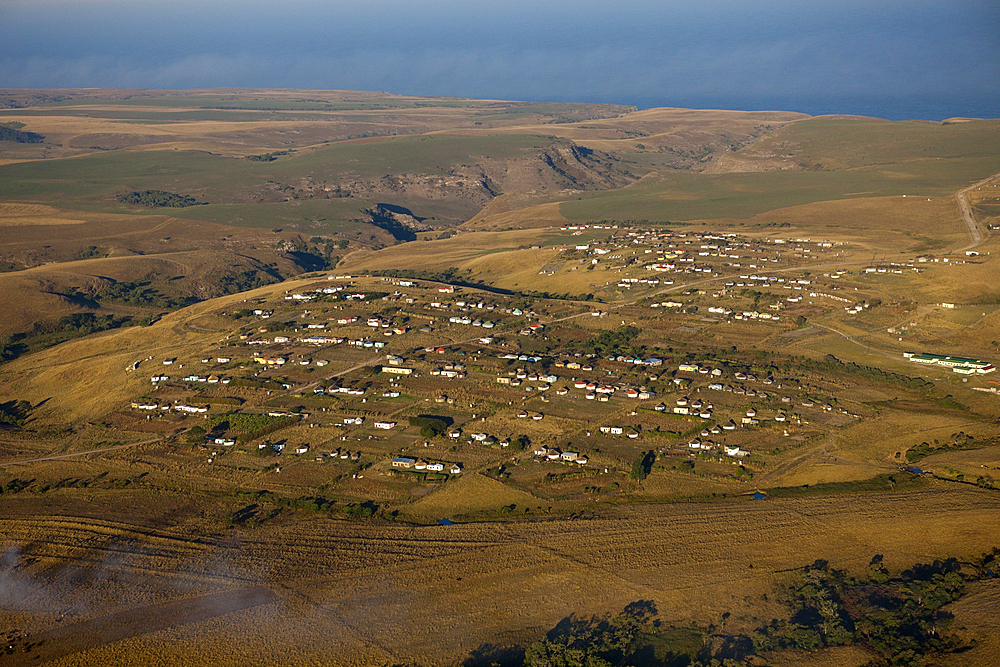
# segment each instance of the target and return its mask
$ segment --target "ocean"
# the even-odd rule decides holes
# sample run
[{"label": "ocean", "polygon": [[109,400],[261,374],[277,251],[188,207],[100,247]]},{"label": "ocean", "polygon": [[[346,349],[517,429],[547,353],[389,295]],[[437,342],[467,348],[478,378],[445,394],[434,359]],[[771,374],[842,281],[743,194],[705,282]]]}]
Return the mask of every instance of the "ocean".
[{"label": "ocean", "polygon": [[742,0],[623,0],[617,4],[592,0],[403,0],[266,2],[262,0],[143,0],[0,0],[0,87],[35,88],[69,87],[188,88],[241,87],[371,90],[417,95],[562,102],[606,102],[639,106],[801,111],[810,114],[858,114],[897,120],[1000,116],[1000,4],[993,0],[837,0],[763,0],[753,3]]}]

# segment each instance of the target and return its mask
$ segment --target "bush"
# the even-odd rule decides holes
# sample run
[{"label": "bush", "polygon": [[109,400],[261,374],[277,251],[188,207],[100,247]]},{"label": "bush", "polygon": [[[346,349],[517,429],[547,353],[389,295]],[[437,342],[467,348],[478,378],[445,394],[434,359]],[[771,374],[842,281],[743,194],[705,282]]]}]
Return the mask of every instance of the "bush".
[{"label": "bush", "polygon": [[349,516],[356,518],[369,518],[374,515],[378,508],[376,504],[370,501],[367,501],[363,503],[356,503],[345,506],[343,512]]},{"label": "bush", "polygon": [[31,404],[24,400],[12,400],[0,404],[0,424],[4,424],[19,427],[23,426],[32,408]]}]

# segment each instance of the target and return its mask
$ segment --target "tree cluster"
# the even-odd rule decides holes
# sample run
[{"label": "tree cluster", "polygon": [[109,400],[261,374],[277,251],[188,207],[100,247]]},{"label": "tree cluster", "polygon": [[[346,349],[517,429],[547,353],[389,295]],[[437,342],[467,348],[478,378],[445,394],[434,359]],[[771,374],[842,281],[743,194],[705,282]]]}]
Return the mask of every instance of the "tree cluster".
[{"label": "tree cluster", "polygon": [[444,433],[453,421],[450,417],[445,416],[425,415],[419,416],[411,416],[408,419],[410,425],[419,427],[421,435],[428,438],[435,437]]},{"label": "tree cluster", "polygon": [[0,141],[5,141],[19,143],[42,143],[44,140],[44,136],[40,134],[28,131],[24,131],[10,127],[6,125],[0,124]]},{"label": "tree cluster", "polygon": [[139,204],[151,208],[166,207],[179,208],[193,206],[201,204],[193,197],[160,190],[145,190],[143,191],[133,191],[122,194],[117,197],[118,202],[133,204]]}]

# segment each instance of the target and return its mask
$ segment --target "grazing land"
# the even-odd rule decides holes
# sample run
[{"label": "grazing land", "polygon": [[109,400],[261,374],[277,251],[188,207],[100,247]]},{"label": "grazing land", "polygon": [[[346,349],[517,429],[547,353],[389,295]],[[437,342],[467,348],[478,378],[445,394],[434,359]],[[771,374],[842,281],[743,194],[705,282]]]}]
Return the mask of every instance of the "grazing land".
[{"label": "grazing land", "polygon": [[587,656],[595,665],[996,664],[996,523],[1000,516],[1000,289],[996,286],[1000,120],[890,123],[879,119],[407,97],[346,91],[103,91],[2,91],[0,154],[0,546],[0,665],[196,664],[543,665]]}]

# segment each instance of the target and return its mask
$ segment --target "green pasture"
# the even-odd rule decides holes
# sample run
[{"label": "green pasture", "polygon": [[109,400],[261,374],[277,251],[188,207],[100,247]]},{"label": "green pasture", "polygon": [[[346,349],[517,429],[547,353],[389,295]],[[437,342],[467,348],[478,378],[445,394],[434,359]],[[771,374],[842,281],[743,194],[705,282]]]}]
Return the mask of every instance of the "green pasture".
[{"label": "green pasture", "polygon": [[130,107],[187,107],[203,109],[231,109],[269,111],[335,111],[401,109],[428,107],[462,107],[479,105],[483,102],[458,98],[401,98],[372,96],[366,99],[350,100],[299,99],[255,97],[220,95],[189,95],[185,96],[133,97],[124,99],[92,98],[77,98],[47,105],[51,107],[71,108],[76,106],[93,105]]},{"label": "green pasture", "polygon": [[[796,157],[809,164],[822,164],[825,169],[846,169],[906,164],[909,168],[912,162],[991,159],[995,171],[1000,169],[1000,120],[984,120],[944,124],[925,121],[889,121],[874,119],[849,119],[815,118],[789,124],[764,138],[752,147],[743,149],[741,153],[756,154],[765,151]],[[952,168],[946,166],[936,172],[946,177]]]},{"label": "green pasture", "polygon": [[113,151],[71,159],[37,161],[0,166],[0,199],[56,203],[102,203],[106,209],[119,211],[124,209],[113,199],[123,191],[155,189],[195,196],[211,203],[230,203],[250,188],[266,185],[268,181],[291,184],[306,176],[318,182],[334,182],[345,176],[376,178],[388,174],[413,173],[446,175],[456,166],[473,164],[481,157],[512,157],[547,146],[551,140],[544,137],[511,135],[487,137],[418,136],[368,143],[339,143],[297,153],[272,162],[254,162],[197,151]]},{"label": "green pasture", "polygon": [[571,221],[632,219],[656,221],[732,218],[745,219],[771,210],[810,203],[862,196],[869,197],[909,195],[926,196],[946,196],[1000,169],[1000,160],[994,155],[973,155],[968,157],[935,159],[834,171],[778,171],[759,173],[706,174],[674,173],[646,180],[624,189],[582,194],[560,206],[561,214]]},{"label": "green pasture", "polygon": [[268,119],[277,119],[291,121],[329,121],[330,117],[315,113],[307,114],[282,114],[278,116],[260,111],[229,110],[223,109],[159,110],[136,108],[115,110],[66,107],[58,110],[51,108],[0,110],[0,120],[5,116],[66,117],[74,117],[129,121],[139,121],[169,123],[208,121],[233,122],[253,122]]},{"label": "green pasture", "polygon": [[[301,231],[324,232],[330,233],[350,230],[355,227],[355,221],[363,217],[362,209],[371,206],[370,202],[353,199],[314,199],[300,202],[289,202],[246,204],[224,204],[199,206],[168,210],[169,214],[174,217],[242,227],[253,227],[269,229],[284,227]],[[165,209],[150,209],[154,213],[163,214]]]},{"label": "green pasture", "polygon": [[337,178],[346,173],[363,177],[378,177],[388,174],[418,173],[446,175],[454,166],[473,165],[481,158],[501,159],[518,157],[529,151],[541,149],[553,143],[553,138],[528,135],[505,135],[468,137],[432,135],[402,137],[363,143],[356,142],[331,144],[311,151],[302,151],[289,158],[269,163],[275,174],[286,177],[295,174],[310,175],[316,178]]}]

